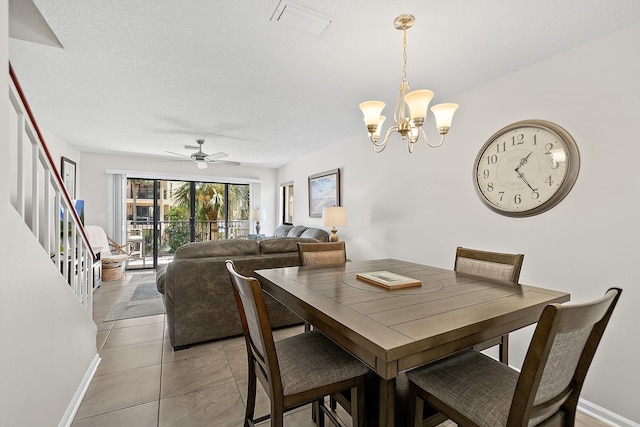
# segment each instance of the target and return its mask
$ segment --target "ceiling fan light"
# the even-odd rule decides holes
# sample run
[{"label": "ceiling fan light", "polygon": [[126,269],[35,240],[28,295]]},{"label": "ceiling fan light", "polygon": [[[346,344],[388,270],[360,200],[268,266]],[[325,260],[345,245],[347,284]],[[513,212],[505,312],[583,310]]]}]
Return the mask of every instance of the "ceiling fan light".
[{"label": "ceiling fan light", "polygon": [[204,169],[208,168],[208,165],[206,161],[202,160],[196,160],[196,164],[199,169]]},{"label": "ceiling fan light", "polygon": [[423,123],[427,115],[429,103],[430,103],[434,95],[434,92],[430,90],[416,90],[411,92],[410,92],[404,96],[404,100],[408,106],[410,111],[410,117],[412,121],[417,118],[422,120]]}]

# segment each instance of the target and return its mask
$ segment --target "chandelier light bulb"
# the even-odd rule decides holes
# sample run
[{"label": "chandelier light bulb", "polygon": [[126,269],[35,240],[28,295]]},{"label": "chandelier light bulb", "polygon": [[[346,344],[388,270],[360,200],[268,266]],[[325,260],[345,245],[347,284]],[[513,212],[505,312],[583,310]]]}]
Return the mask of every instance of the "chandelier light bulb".
[{"label": "chandelier light bulb", "polygon": [[434,92],[430,90],[415,90],[405,95],[404,99],[410,110],[410,117],[414,122],[415,126],[421,126],[426,118],[429,104],[434,96]]},{"label": "chandelier light bulb", "polygon": [[379,117],[379,121],[377,127],[377,128],[373,134],[372,138],[373,137],[376,142],[379,138],[384,121],[385,123],[386,118],[387,117],[382,115]]},{"label": "chandelier light bulb", "polygon": [[459,108],[458,104],[452,103],[444,103],[442,104],[434,105],[431,109],[436,119],[437,128],[441,134],[446,134],[449,130],[451,126],[452,118],[455,112]]},{"label": "chandelier light bulb", "polygon": [[[386,104],[380,101],[365,101],[367,102],[362,102],[359,106],[364,116],[364,121],[366,125],[369,129],[373,126],[377,126],[379,122],[382,111]],[[372,133],[371,129],[369,133]]]}]

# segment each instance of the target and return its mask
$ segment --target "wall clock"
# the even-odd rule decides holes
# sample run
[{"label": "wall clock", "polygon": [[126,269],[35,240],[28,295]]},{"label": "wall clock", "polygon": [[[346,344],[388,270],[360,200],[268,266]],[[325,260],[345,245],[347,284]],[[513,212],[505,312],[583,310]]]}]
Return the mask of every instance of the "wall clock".
[{"label": "wall clock", "polygon": [[505,126],[489,138],[478,153],[474,168],[474,180],[476,189],[482,201],[492,210],[500,214],[513,217],[523,217],[537,215],[550,209],[563,200],[572,188],[578,176],[580,161],[579,153],[576,143],[569,133],[561,127],[551,122],[540,120],[524,120]]}]

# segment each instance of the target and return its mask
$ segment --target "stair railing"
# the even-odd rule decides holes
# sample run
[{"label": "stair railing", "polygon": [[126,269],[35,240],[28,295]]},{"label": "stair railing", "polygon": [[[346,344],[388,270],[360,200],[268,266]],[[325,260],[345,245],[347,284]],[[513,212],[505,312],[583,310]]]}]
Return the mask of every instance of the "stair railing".
[{"label": "stair railing", "polygon": [[13,69],[9,63],[10,81],[9,96],[16,118],[15,132],[10,132],[10,169],[11,184],[10,189],[11,203],[57,268],[89,315],[92,316],[93,266],[95,257],[77,212],[50,155],[49,151]]}]

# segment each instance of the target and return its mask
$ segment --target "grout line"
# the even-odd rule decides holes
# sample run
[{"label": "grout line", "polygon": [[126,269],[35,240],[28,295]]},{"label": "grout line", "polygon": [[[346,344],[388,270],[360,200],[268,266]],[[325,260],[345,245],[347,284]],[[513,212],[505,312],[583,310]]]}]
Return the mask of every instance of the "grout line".
[{"label": "grout line", "polygon": [[166,328],[166,313],[163,319],[163,326],[162,341],[161,350],[160,371],[159,388],[158,395],[157,418],[157,427],[161,426],[160,425],[161,405],[162,388],[163,386],[162,377],[164,366],[165,338]]}]

